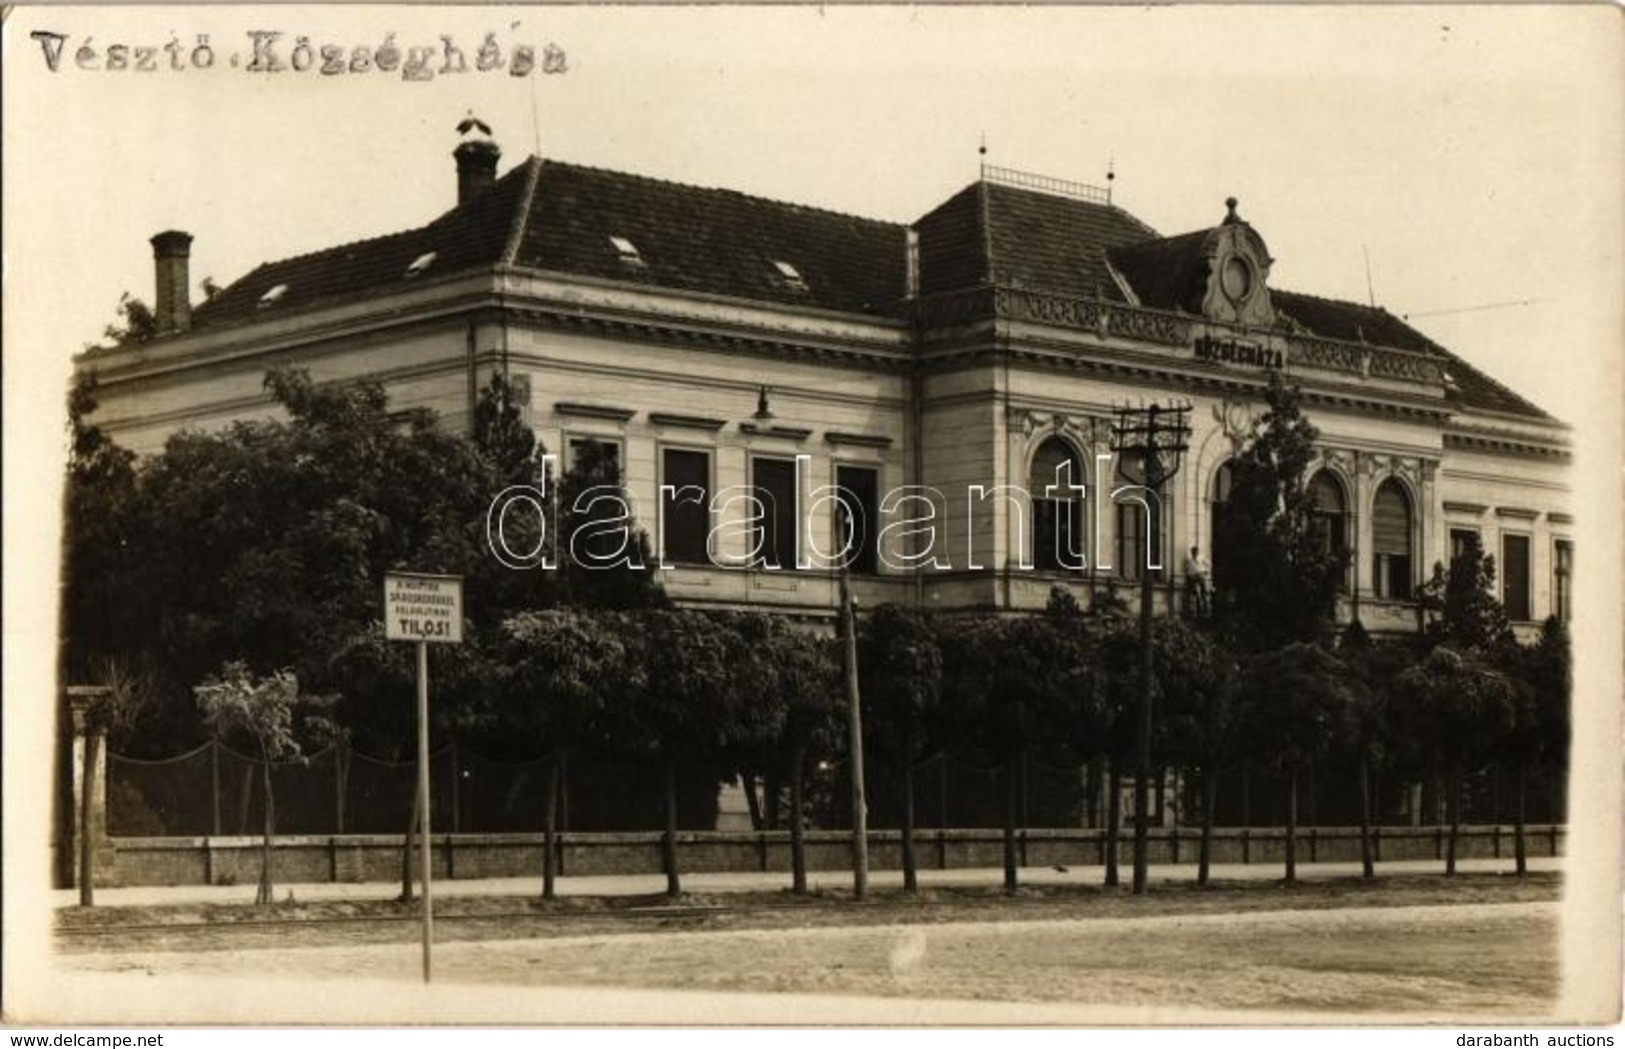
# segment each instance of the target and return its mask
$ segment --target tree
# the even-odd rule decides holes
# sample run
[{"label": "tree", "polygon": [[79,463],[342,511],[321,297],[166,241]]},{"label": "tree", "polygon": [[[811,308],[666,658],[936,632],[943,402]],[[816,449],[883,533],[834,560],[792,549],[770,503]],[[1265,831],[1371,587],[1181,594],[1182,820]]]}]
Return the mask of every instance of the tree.
[{"label": "tree", "polygon": [[1079,719],[1079,701],[1089,690],[1088,668],[1078,631],[1065,629],[1052,616],[1022,616],[1009,618],[979,617],[947,622],[947,631],[941,643],[945,655],[944,676],[946,693],[953,698],[947,713],[955,721],[962,747],[1001,765],[1004,780],[1003,831],[1004,886],[1008,892],[1018,888],[1019,855],[1016,836],[1022,767],[1030,749],[1040,741],[1069,737]]},{"label": "tree", "polygon": [[1528,773],[1540,764],[1561,764],[1567,756],[1571,734],[1570,693],[1571,658],[1568,632],[1564,623],[1554,615],[1545,621],[1538,641],[1520,651],[1515,685],[1513,723],[1502,743],[1499,756],[1512,764],[1516,778],[1515,831],[1515,871],[1520,878],[1527,875],[1526,809]]},{"label": "tree", "polygon": [[1291,643],[1326,640],[1334,618],[1336,594],[1347,570],[1348,553],[1323,535],[1305,475],[1315,456],[1319,431],[1300,411],[1300,392],[1272,371],[1260,428],[1230,464],[1232,483],[1228,502],[1216,519],[1214,537],[1216,612],[1225,631],[1246,650],[1265,651]]},{"label": "tree", "polygon": [[512,722],[540,744],[547,756],[543,821],[544,832],[543,897],[555,898],[557,837],[556,833],[561,761],[570,750],[581,745],[597,725],[605,708],[624,687],[623,676],[631,669],[624,640],[628,624],[619,617],[572,610],[556,609],[518,615],[504,623],[506,672],[501,681]]},{"label": "tree", "polygon": [[791,838],[792,891],[803,895],[807,890],[805,771],[810,752],[833,753],[843,724],[836,717],[843,707],[836,641],[797,628],[780,616],[747,615],[734,618],[734,642],[738,647],[731,687],[736,692],[738,712],[750,712],[744,719],[736,713],[730,749],[743,756],[771,750],[770,765],[783,767],[789,786],[789,826]]},{"label": "tree", "polygon": [[1359,620],[1353,620],[1344,632],[1338,654],[1352,672],[1360,687],[1353,692],[1346,745],[1354,755],[1359,784],[1362,876],[1369,879],[1375,877],[1376,860],[1373,837],[1373,781],[1380,771],[1396,765],[1406,747],[1395,728],[1403,720],[1403,715],[1396,713],[1396,703],[1403,702],[1393,683],[1413,658],[1408,644],[1373,644]]},{"label": "tree", "polygon": [[301,737],[318,738],[330,732],[332,727],[324,712],[331,700],[301,694],[297,678],[286,668],[262,677],[255,676],[242,661],[226,662],[218,676],[212,676],[194,690],[206,723],[220,736],[239,731],[253,738],[261,755],[262,783],[265,798],[261,873],[256,898],[257,905],[273,903],[272,867],[275,811],[271,772],[272,762],[299,760],[302,756]]},{"label": "tree", "polygon": [[914,768],[926,744],[941,701],[944,664],[943,653],[931,620],[917,611],[893,604],[882,604],[864,618],[859,632],[858,659],[866,734],[889,759],[898,773],[902,804],[901,851],[905,892],[918,892],[917,860],[914,840],[915,822]]},{"label": "tree", "polygon": [[585,440],[575,447],[571,466],[558,486],[556,511],[558,546],[557,583],[561,590],[559,602],[584,607],[628,610],[661,608],[669,605],[656,576],[656,566],[646,531],[633,526],[630,515],[632,503],[623,485],[617,445]]},{"label": "tree", "polygon": [[1183,619],[1165,616],[1154,627],[1159,735],[1168,756],[1200,770],[1202,827],[1199,851],[1197,885],[1207,886],[1210,874],[1211,844],[1220,775],[1236,761],[1241,753],[1243,718],[1238,682],[1239,668],[1227,652]]},{"label": "tree", "polygon": [[62,635],[63,679],[85,681],[111,661],[126,666],[139,660],[142,620],[133,614],[128,597],[138,560],[131,544],[135,536],[136,473],[133,453],[121,447],[88,419],[97,408],[95,374],[85,371],[75,376],[68,398],[69,452],[64,504]]},{"label": "tree", "polygon": [[[152,309],[142,300],[126,292],[121,295],[117,309],[122,322],[109,324],[104,330],[104,336],[115,347],[148,342],[157,335],[157,321]],[[102,348],[93,346],[86,347],[92,350]]]},{"label": "tree", "polygon": [[[368,703],[338,675],[346,664],[332,658],[379,619],[381,578],[397,568],[465,575],[487,557],[482,526],[491,476],[467,440],[444,432],[429,412],[392,413],[378,384],[318,386],[304,372],[286,370],[269,373],[265,385],[289,419],[239,422],[216,434],[183,431],[140,466],[130,558],[136,567],[118,595],[141,621],[140,640],[168,695],[204,677],[228,653],[252,666],[286,666],[312,691],[344,695],[344,708]],[[199,729],[173,709],[148,734],[168,747]],[[474,617],[483,615],[478,593],[467,595]]]},{"label": "tree", "polygon": [[664,795],[663,863],[669,896],[682,894],[676,842],[678,820],[677,791],[679,764],[712,757],[735,740],[735,713],[739,695],[731,686],[732,660],[737,653],[722,622],[696,610],[676,609],[647,612],[626,619],[624,641],[637,670],[619,700],[606,711],[605,734],[609,747],[632,758],[654,759],[661,769]]},{"label": "tree", "polygon": [[1481,656],[1443,646],[1433,649],[1422,663],[1400,674],[1396,686],[1408,701],[1407,728],[1430,749],[1445,772],[1449,829],[1446,874],[1455,875],[1464,774],[1469,764],[1486,760],[1513,729],[1515,718],[1515,691],[1511,679]]},{"label": "tree", "polygon": [[1324,756],[1335,739],[1345,736],[1356,687],[1347,666],[1330,653],[1315,645],[1301,643],[1253,656],[1243,666],[1247,703],[1246,735],[1255,757],[1285,775],[1287,782],[1287,813],[1285,863],[1285,880],[1290,883],[1296,880],[1298,788],[1301,769]]},{"label": "tree", "polygon": [[1119,852],[1122,818],[1122,768],[1136,760],[1136,713],[1138,709],[1139,640],[1137,624],[1123,616],[1106,611],[1090,621],[1096,632],[1093,645],[1096,674],[1093,680],[1092,737],[1098,741],[1097,752],[1104,756],[1107,809],[1104,866],[1104,885],[1111,887],[1119,885]]},{"label": "tree", "polygon": [[1517,643],[1503,606],[1495,596],[1496,568],[1494,558],[1483,551],[1478,534],[1469,532],[1462,552],[1452,560],[1447,571],[1436,566],[1433,578],[1424,587],[1423,604],[1438,613],[1429,624],[1425,635],[1430,644],[1446,645],[1459,651],[1470,651],[1501,657],[1506,657]]},{"label": "tree", "polygon": [[[481,392],[474,411],[473,443],[491,478],[487,498],[493,502],[514,487],[529,489],[543,496],[503,504],[499,520],[500,536],[492,537],[489,516],[480,524],[487,529],[486,543],[500,542],[510,552],[528,555],[532,552],[555,553],[557,508],[549,499],[557,480],[546,467],[545,450],[524,418],[520,392],[506,374],[496,370]],[[490,622],[496,623],[520,612],[559,605],[563,596],[558,572],[512,567],[489,549],[474,565],[467,583]]]}]

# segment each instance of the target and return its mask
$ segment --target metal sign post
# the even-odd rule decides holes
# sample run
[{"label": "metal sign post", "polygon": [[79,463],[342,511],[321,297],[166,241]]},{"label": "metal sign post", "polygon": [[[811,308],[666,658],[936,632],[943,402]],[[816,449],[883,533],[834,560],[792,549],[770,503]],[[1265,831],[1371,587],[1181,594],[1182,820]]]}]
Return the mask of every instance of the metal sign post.
[{"label": "metal sign post", "polygon": [[385,576],[385,639],[415,642],[417,652],[418,788],[421,823],[420,855],[422,890],[422,968],[424,983],[431,982],[433,926],[431,804],[429,761],[428,643],[462,643],[462,579],[457,577],[418,574],[392,573]]}]

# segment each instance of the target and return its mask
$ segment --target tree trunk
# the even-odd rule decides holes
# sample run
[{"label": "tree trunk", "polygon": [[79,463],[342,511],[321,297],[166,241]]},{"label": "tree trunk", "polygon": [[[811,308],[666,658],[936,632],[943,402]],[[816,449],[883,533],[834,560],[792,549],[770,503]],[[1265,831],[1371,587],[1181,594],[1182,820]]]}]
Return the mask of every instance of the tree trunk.
[{"label": "tree trunk", "polygon": [[1218,770],[1214,767],[1205,768],[1202,779],[1203,809],[1198,868],[1197,886],[1206,888],[1210,879],[1211,840],[1215,820],[1218,789]]},{"label": "tree trunk", "polygon": [[1019,779],[1020,755],[1008,758],[1005,768],[1005,793],[1003,819],[1003,853],[1004,887],[1007,892],[1013,892],[1018,886],[1018,863],[1016,833],[1017,814],[1019,802]]},{"label": "tree trunk", "polygon": [[1296,856],[1298,781],[1298,769],[1295,762],[1289,769],[1288,780],[1287,817],[1285,851],[1285,879],[1289,884],[1296,881]]},{"label": "tree trunk", "polygon": [[84,907],[94,906],[94,874],[96,842],[93,826],[94,797],[97,789],[96,774],[102,743],[102,733],[93,729],[86,733],[81,791],[78,831],[80,847],[79,854],[79,904]]},{"label": "tree trunk", "polygon": [[1361,850],[1362,876],[1367,879],[1375,878],[1375,861],[1372,837],[1372,796],[1369,757],[1362,752],[1358,767],[1361,813]]},{"label": "tree trunk", "polygon": [[677,765],[675,757],[667,756],[663,758],[665,803],[664,810],[665,824],[662,839],[662,850],[663,864],[667,880],[667,895],[673,897],[679,896],[681,891],[676,842],[677,826]]},{"label": "tree trunk", "polygon": [[401,856],[401,892],[398,897],[398,902],[411,903],[415,899],[413,864],[413,853],[417,829],[420,822],[421,793],[416,787],[418,780],[414,774],[411,806],[408,824],[403,842],[403,850]]},{"label": "tree trunk", "polygon": [[915,825],[913,767],[914,743],[912,730],[904,733],[901,767],[901,788],[902,808],[901,853],[903,872],[903,887],[906,892],[918,893],[917,859],[915,851]]},{"label": "tree trunk", "polygon": [[543,833],[544,841],[542,870],[543,880],[543,899],[550,900],[556,897],[557,839],[557,813],[558,809],[561,755],[555,754],[550,758],[547,769],[544,792]]},{"label": "tree trunk", "polygon": [[1461,766],[1458,762],[1452,764],[1449,772],[1447,789],[1448,793],[1447,804],[1449,823],[1446,857],[1446,876],[1456,875],[1458,838],[1459,830],[1463,774]]},{"label": "tree trunk", "polygon": [[271,762],[268,754],[262,745],[262,783],[264,794],[264,816],[261,872],[256,899],[256,904],[269,904],[273,902],[273,888],[272,865],[274,825],[274,803],[271,772]]},{"label": "tree trunk", "polygon": [[1515,813],[1515,870],[1518,877],[1527,877],[1526,808],[1527,762],[1519,761],[1517,769],[1516,806]]},{"label": "tree trunk", "polygon": [[768,830],[781,829],[783,817],[783,801],[782,797],[783,783],[775,774],[763,773],[763,808],[764,828]]},{"label": "tree trunk", "polygon": [[804,771],[806,751],[805,744],[799,744],[792,750],[790,768],[790,811],[789,816],[792,868],[792,890],[795,894],[804,895],[808,892],[804,817],[803,810]]},{"label": "tree trunk", "polygon": [[1107,788],[1107,826],[1105,856],[1105,875],[1104,884],[1110,888],[1119,885],[1118,843],[1121,817],[1120,790],[1120,768],[1115,754],[1107,758],[1106,782]]},{"label": "tree trunk", "polygon": [[746,796],[749,819],[753,831],[761,831],[766,829],[762,805],[756,790],[756,777],[750,774],[740,773],[739,780]]}]

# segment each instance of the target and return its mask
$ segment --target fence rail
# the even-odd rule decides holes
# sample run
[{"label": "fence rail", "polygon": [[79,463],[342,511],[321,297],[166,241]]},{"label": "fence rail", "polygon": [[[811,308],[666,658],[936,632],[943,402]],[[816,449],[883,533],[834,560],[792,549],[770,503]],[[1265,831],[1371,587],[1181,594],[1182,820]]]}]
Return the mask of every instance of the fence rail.
[{"label": "fence rail", "polygon": [[[262,763],[214,742],[170,759],[155,761],[108,755],[108,828],[113,837],[223,837],[258,834],[263,827]],[[272,765],[277,833],[299,835],[399,834],[408,822],[415,786],[414,763],[381,759],[337,745],[296,763]],[[550,759],[496,761],[459,742],[431,754],[433,825],[450,833],[502,834],[540,831]],[[656,767],[573,754],[562,759],[557,827],[571,832],[631,832],[662,827],[660,772]],[[1001,826],[1008,770],[937,753],[910,769],[915,825],[950,829]],[[1016,765],[1017,825],[1030,828],[1090,829],[1105,825],[1110,790],[1103,762],[1055,766],[1033,755]],[[1254,767],[1226,771],[1220,776],[1218,826],[1285,823],[1285,779]],[[1299,807],[1305,824],[1350,825],[1360,822],[1354,771],[1323,764],[1302,776]],[[851,826],[846,766],[840,760],[809,765],[803,823],[814,828],[843,831]],[[682,767],[678,825],[690,831],[718,827],[718,786],[734,780],[732,769],[696,764]],[[1375,784],[1374,822],[1431,824],[1441,819],[1438,790],[1396,779]],[[1506,823],[1516,809],[1513,779],[1492,769],[1471,779],[1462,818],[1469,823]],[[1195,825],[1200,774],[1172,768],[1154,780],[1158,825]],[[881,760],[866,761],[870,825],[880,830],[902,826],[904,775]],[[781,831],[789,825],[787,786],[767,761],[749,781],[752,828]],[[1562,822],[1562,774],[1549,769],[1535,778],[1525,801],[1530,822]],[[1119,783],[1124,812],[1131,811],[1127,779]]]},{"label": "fence rail", "polygon": [[[106,885],[253,884],[261,861],[260,842],[252,837],[114,839]],[[276,877],[289,883],[391,881],[401,877],[402,838],[398,835],[313,836],[280,837],[275,844]],[[434,835],[433,857],[437,878],[535,877],[541,870],[542,840],[539,834]],[[780,831],[734,832],[685,832],[678,836],[679,864],[687,872],[789,872],[789,834]],[[644,832],[612,834],[570,833],[559,835],[558,870],[565,876],[653,874],[661,870],[660,834]],[[915,832],[916,852],[921,868],[941,870],[998,866],[1002,858],[1002,832],[996,829],[930,829]],[[1049,829],[1018,832],[1020,863],[1028,867],[1101,867],[1108,835],[1101,830]],[[1211,845],[1214,864],[1277,864],[1284,856],[1285,833],[1279,826],[1216,829]],[[1380,826],[1372,829],[1379,862],[1443,860],[1449,828],[1440,826]],[[1299,863],[1356,863],[1360,859],[1358,828],[1306,827],[1299,829]],[[1457,854],[1463,858],[1512,860],[1515,828],[1503,825],[1463,826]],[[1156,864],[1195,864],[1200,834],[1190,827],[1168,827],[1151,833],[1149,860]],[[820,871],[850,870],[849,833],[814,830],[807,835],[808,868]],[[1525,828],[1530,857],[1561,856],[1566,844],[1566,827],[1548,824]],[[900,833],[879,830],[869,835],[871,864],[875,870],[900,869]],[[1119,835],[1120,856],[1127,858],[1132,835]]]}]

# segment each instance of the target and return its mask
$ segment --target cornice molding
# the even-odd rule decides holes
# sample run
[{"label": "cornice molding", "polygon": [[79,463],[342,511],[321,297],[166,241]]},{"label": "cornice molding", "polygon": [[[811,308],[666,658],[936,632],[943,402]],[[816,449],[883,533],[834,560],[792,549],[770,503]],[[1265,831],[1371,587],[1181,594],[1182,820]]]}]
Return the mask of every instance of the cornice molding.
[{"label": "cornice molding", "polygon": [[647,419],[651,424],[676,428],[692,429],[713,432],[721,430],[726,424],[726,420],[698,416],[661,412],[650,412]]},{"label": "cornice molding", "polygon": [[637,413],[635,409],[629,409],[612,406],[585,403],[560,401],[553,404],[554,413],[561,416],[609,420],[624,423],[633,418]]},{"label": "cornice molding", "polygon": [[761,425],[750,422],[741,422],[738,427],[740,432],[749,436],[787,439],[798,443],[803,442],[814,432],[812,428],[796,427],[780,425]]},{"label": "cornice molding", "polygon": [[835,431],[825,431],[824,440],[828,443],[835,446],[849,446],[882,449],[891,447],[894,442],[891,437],[882,435],[850,433]]}]

